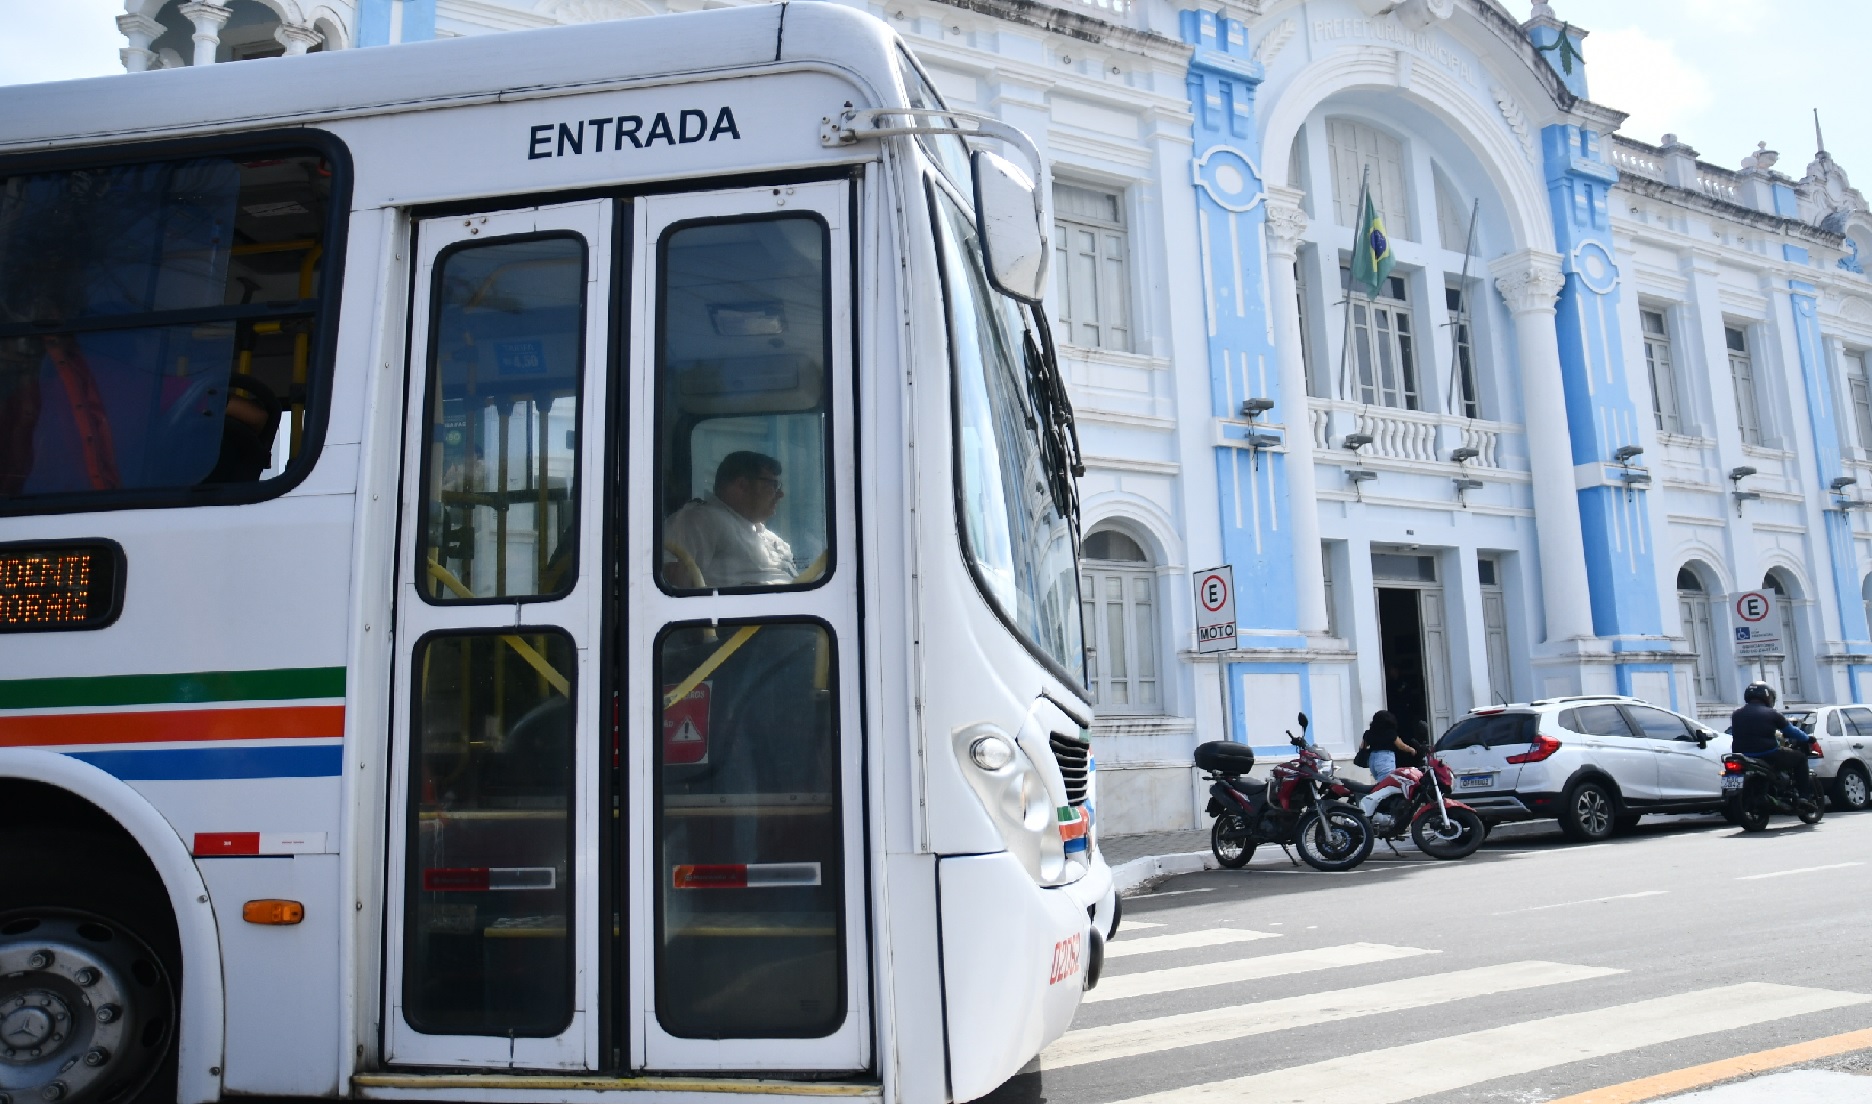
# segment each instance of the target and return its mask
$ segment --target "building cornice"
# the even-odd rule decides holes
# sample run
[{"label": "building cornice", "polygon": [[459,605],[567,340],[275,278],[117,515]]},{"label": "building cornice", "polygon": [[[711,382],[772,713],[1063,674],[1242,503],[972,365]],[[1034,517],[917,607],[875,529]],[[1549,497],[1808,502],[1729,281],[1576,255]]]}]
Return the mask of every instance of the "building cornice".
[{"label": "building cornice", "polygon": [[1728,222],[1745,224],[1755,228],[1796,238],[1834,250],[1843,249],[1844,235],[1831,233],[1797,219],[1774,215],[1745,206],[1717,199],[1697,191],[1693,191],[1630,173],[1621,173],[1616,189],[1712,216]]},{"label": "building cornice", "polygon": [[1187,59],[1191,51],[1189,46],[1156,33],[1123,26],[1089,15],[1033,0],[926,0],[930,3],[985,15],[995,19],[1091,43],[1120,46],[1145,53],[1168,53]]}]

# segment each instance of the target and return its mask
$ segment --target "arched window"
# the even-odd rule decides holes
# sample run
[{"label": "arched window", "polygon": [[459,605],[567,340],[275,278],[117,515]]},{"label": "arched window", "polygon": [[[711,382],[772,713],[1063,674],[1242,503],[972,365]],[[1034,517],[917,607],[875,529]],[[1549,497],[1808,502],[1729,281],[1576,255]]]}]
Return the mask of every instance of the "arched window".
[{"label": "arched window", "polygon": [[1697,571],[1687,564],[1678,572],[1677,585],[1682,627],[1694,655],[1695,697],[1700,703],[1721,700],[1717,669],[1716,638],[1711,613],[1711,597]]},{"label": "arched window", "polygon": [[1087,535],[1082,546],[1082,600],[1086,625],[1089,685],[1102,713],[1157,713],[1162,711],[1155,604],[1157,577],[1147,552],[1137,541],[1116,529],[1104,528]]},{"label": "arched window", "polygon": [[1783,654],[1781,658],[1770,658],[1763,661],[1763,670],[1778,688],[1783,702],[1805,701],[1804,689],[1800,671],[1800,639],[1798,633],[1798,620],[1792,587],[1778,569],[1767,573],[1763,582],[1763,589],[1774,593]]},{"label": "arched window", "polygon": [[1369,168],[1370,194],[1383,219],[1389,236],[1399,240],[1416,242],[1403,145],[1397,138],[1366,124],[1349,118],[1337,117],[1326,120],[1332,170],[1335,220],[1341,226],[1357,228],[1363,215],[1358,203]]}]

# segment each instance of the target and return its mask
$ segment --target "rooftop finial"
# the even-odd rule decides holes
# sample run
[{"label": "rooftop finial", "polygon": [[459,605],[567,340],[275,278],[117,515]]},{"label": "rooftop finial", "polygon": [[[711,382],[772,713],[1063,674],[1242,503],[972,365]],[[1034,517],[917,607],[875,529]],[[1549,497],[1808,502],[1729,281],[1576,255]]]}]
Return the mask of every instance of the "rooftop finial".
[{"label": "rooftop finial", "polygon": [[1817,152],[1821,155],[1826,155],[1826,146],[1824,140],[1818,109],[1816,107],[1813,112],[1816,132],[1816,144]]},{"label": "rooftop finial", "polygon": [[1535,0],[1532,6],[1531,18],[1545,18],[1552,19],[1556,17],[1551,5],[1547,0]]}]

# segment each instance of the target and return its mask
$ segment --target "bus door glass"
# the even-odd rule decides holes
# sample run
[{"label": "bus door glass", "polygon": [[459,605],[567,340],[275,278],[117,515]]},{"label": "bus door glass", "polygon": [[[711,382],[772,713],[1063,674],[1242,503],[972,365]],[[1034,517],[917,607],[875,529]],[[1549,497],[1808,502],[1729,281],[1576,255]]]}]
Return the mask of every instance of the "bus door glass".
[{"label": "bus door glass", "polygon": [[417,225],[396,643],[397,724],[393,760],[385,1043],[389,1061],[410,1065],[588,1069],[599,1065],[595,854],[600,733],[599,680],[593,670],[603,593],[599,546],[612,204],[598,202],[426,220]]},{"label": "bus door glass", "polygon": [[857,550],[854,505],[851,191],[845,181],[651,197],[635,202],[630,303],[628,501],[623,549],[629,613],[622,677],[626,731],[626,966],[632,1066],[654,1070],[860,1070],[870,1062],[863,890]]}]

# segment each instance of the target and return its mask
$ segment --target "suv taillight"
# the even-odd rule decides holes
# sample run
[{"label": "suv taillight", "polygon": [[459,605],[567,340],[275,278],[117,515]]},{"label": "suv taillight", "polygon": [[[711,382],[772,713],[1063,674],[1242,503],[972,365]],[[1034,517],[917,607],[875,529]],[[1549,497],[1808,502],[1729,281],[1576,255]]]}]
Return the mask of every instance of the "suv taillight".
[{"label": "suv taillight", "polygon": [[1521,764],[1541,762],[1555,754],[1562,745],[1559,740],[1544,734],[1537,734],[1528,752],[1506,757],[1506,762],[1510,764]]}]

